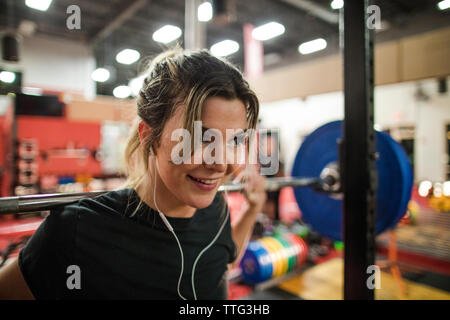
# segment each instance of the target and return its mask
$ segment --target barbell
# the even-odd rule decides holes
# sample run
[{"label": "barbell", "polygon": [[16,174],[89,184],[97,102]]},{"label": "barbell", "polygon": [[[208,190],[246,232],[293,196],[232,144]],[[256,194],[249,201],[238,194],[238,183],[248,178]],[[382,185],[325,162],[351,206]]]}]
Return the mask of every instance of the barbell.
[{"label": "barbell", "polygon": [[[342,240],[342,197],[338,153],[339,147],[338,142],[342,135],[342,121],[334,121],[320,127],[306,137],[298,152],[293,166],[292,177],[272,178],[266,179],[265,190],[274,191],[284,187],[294,187],[295,198],[302,213],[302,217],[311,228],[328,237],[335,240]],[[411,193],[413,181],[412,170],[407,155],[401,146],[387,134],[377,131],[375,136],[377,156],[376,164],[378,175],[378,184],[376,210],[376,233],[378,234],[396,225],[405,213]],[[109,191],[95,191],[93,192],[32,195],[0,198],[0,214],[6,214],[24,212],[49,210],[58,206],[69,204],[85,198],[93,198]],[[227,192],[240,191],[245,187],[242,183],[221,185],[218,192]]]},{"label": "barbell", "polygon": [[[108,192],[110,191],[93,191],[91,192],[69,193],[41,194],[9,197],[0,198],[0,214],[6,214],[28,212],[49,210],[56,207],[72,203],[85,198],[93,198]],[[281,177],[265,179],[267,180],[265,188],[266,191],[273,191],[278,190],[284,187],[301,187],[310,186],[319,189],[329,184],[327,177],[323,178],[304,178]],[[218,192],[234,192],[244,190],[244,184],[242,183],[224,184],[218,188]]]}]

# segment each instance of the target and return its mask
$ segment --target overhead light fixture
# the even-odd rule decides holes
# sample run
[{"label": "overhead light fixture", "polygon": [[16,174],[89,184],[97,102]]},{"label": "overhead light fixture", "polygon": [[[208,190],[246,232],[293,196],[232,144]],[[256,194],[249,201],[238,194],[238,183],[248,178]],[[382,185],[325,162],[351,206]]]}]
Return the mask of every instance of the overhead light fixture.
[{"label": "overhead light fixture", "polygon": [[1,71],[0,74],[0,81],[4,82],[5,83],[9,83],[9,84],[14,82],[16,78],[16,76],[14,72],[6,71]]},{"label": "overhead light fixture", "polygon": [[140,57],[140,53],[137,51],[133,49],[125,49],[121,51],[116,55],[116,61],[120,63],[128,65],[133,63],[137,61]]},{"label": "overhead light fixture", "polygon": [[236,41],[230,40],[225,40],[220,42],[219,42],[211,46],[210,50],[213,55],[221,57],[227,56],[232,54],[238,51],[239,49],[239,45]]},{"label": "overhead light fixture", "polygon": [[252,31],[252,35],[255,39],[263,41],[276,37],[284,33],[285,32],[285,28],[282,24],[275,22],[270,22],[268,23],[263,25],[256,28]]},{"label": "overhead light fixture", "polygon": [[152,37],[154,41],[162,43],[169,43],[180,37],[182,33],[182,31],[179,27],[171,25],[167,25],[163,27],[154,32]]},{"label": "overhead light fixture", "polygon": [[37,96],[41,96],[43,93],[43,89],[34,87],[23,87],[22,89],[22,93],[24,94]]},{"label": "overhead light fixture", "polygon": [[92,72],[91,77],[94,81],[99,82],[106,82],[110,77],[110,71],[104,68],[98,68]]},{"label": "overhead light fixture", "polygon": [[113,95],[117,98],[121,98],[121,99],[129,97],[131,93],[131,88],[125,85],[122,85],[117,87],[113,89]]},{"label": "overhead light fixture", "polygon": [[330,5],[332,9],[336,10],[339,9],[343,8],[344,4],[344,0],[333,0]]},{"label": "overhead light fixture", "polygon": [[326,40],[322,39],[323,38],[319,38],[314,40],[303,43],[299,45],[298,50],[300,53],[304,55],[313,53],[322,50],[326,48],[327,44]]},{"label": "overhead light fixture", "polygon": [[437,6],[439,9],[440,10],[445,10],[449,8],[450,8],[450,0],[442,0],[444,1],[440,1],[437,5]]},{"label": "overhead light fixture", "polygon": [[197,12],[198,18],[199,21],[206,22],[211,20],[213,16],[213,10],[212,5],[210,2],[206,1],[199,5]]},{"label": "overhead light fixture", "polygon": [[29,7],[40,11],[47,11],[52,2],[52,0],[25,0],[25,4]]}]

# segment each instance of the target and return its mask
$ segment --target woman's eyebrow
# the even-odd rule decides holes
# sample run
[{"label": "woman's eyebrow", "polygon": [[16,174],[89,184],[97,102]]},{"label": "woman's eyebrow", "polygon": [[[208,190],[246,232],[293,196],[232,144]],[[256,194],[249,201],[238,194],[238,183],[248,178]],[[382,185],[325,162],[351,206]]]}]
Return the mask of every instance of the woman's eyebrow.
[{"label": "woman's eyebrow", "polygon": [[[232,129],[238,131],[232,134],[231,139],[244,135],[247,133],[248,129]],[[202,126],[202,136],[206,131],[211,130],[215,130],[220,131],[217,129],[213,129],[206,127]]]},{"label": "woman's eyebrow", "polygon": [[[245,132],[249,130],[247,129],[243,129],[240,128],[236,129],[231,129],[229,130],[239,131],[236,133],[240,134],[238,133],[245,133]],[[210,128],[203,126],[202,127],[202,131],[213,130],[220,130],[218,129]]]}]

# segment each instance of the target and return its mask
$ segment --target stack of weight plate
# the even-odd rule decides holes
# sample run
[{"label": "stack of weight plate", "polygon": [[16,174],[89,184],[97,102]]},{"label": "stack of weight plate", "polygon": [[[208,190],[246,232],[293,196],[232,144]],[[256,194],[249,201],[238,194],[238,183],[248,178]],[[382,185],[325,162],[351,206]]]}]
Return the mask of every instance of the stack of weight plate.
[{"label": "stack of weight plate", "polygon": [[248,283],[253,284],[259,283],[273,278],[281,276],[291,271],[304,264],[307,258],[308,248],[303,239],[292,233],[285,233],[272,237],[266,237],[253,241],[249,242],[245,253],[240,263],[244,280]]}]

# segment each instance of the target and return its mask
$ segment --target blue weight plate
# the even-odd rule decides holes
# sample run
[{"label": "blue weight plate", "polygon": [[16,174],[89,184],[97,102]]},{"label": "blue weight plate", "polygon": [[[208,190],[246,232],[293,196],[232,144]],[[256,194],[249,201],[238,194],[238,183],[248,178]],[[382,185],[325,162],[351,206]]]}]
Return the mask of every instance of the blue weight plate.
[{"label": "blue weight plate", "polygon": [[262,282],[267,280],[271,278],[273,269],[272,262],[269,254],[259,241],[250,241],[248,245],[243,257],[240,262],[240,265],[244,279],[248,283],[254,284]]},{"label": "blue weight plate", "polygon": [[391,224],[385,228],[388,229],[394,227],[400,220],[404,215],[407,209],[411,196],[414,181],[413,176],[413,171],[408,157],[403,147],[393,139],[389,135],[385,133],[378,132],[377,136],[379,140],[383,135],[393,148],[393,155],[391,156],[396,156],[400,169],[402,173],[403,182],[402,187],[402,201],[399,207],[397,215],[393,220]]},{"label": "blue weight plate", "polygon": [[[413,181],[411,167],[404,151],[401,146],[385,133],[376,132],[376,149],[379,155],[376,164],[378,175],[378,184],[376,210],[376,233],[378,234],[396,225],[405,212],[410,197]],[[292,176],[319,176],[325,166],[333,162],[338,162],[338,141],[342,136],[342,121],[335,121],[318,128],[306,138],[297,154],[292,171]],[[294,188],[295,196],[305,221],[314,229],[320,233],[334,240],[342,240],[342,200],[334,196],[316,192],[309,188]]]}]

